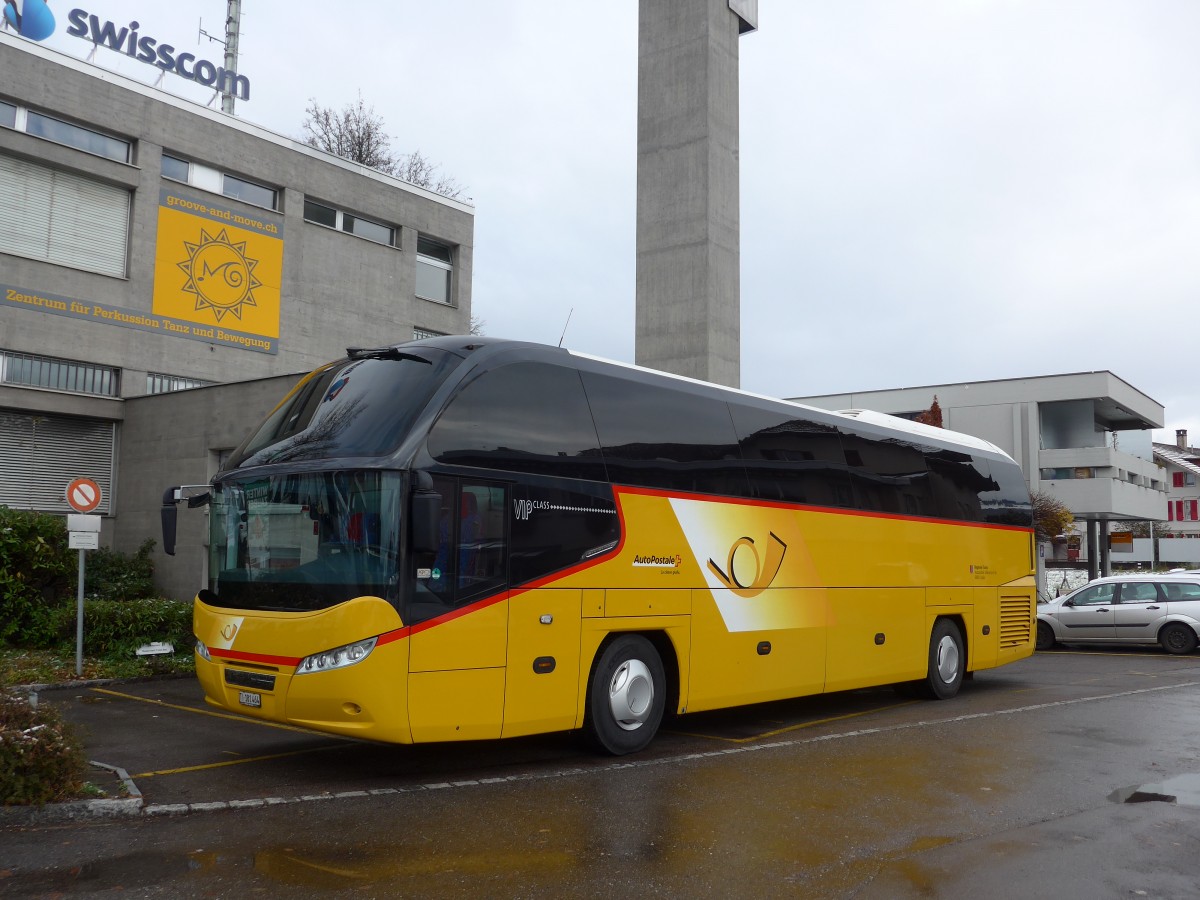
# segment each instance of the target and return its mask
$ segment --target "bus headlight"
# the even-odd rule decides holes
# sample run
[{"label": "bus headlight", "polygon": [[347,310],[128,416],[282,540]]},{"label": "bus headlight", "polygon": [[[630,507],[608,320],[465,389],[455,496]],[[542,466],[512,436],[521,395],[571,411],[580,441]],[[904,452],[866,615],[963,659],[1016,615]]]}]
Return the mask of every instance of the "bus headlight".
[{"label": "bus headlight", "polygon": [[207,662],[211,662],[211,656],[207,647],[203,642],[197,639],[195,647],[195,653]]},{"label": "bus headlight", "polygon": [[351,666],[366,658],[376,646],[377,638],[373,637],[368,639],[314,654],[302,659],[296,670],[295,675],[327,671]]}]

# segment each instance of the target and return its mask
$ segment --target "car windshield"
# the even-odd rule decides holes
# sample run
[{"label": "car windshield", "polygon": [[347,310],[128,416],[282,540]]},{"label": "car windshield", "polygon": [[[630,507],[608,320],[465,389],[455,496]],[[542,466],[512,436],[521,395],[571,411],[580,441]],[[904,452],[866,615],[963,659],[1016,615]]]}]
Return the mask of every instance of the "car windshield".
[{"label": "car windshield", "polygon": [[298,611],[322,609],[359,596],[374,596],[397,603],[401,478],[400,473],[375,470],[359,470],[277,475],[214,485],[210,518],[210,585],[200,598],[212,605],[251,610]]}]

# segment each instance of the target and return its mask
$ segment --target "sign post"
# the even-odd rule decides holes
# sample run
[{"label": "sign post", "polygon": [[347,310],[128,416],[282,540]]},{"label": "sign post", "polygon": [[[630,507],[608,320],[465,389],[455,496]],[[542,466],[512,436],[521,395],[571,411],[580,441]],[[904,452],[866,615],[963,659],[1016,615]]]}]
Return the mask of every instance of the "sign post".
[{"label": "sign post", "polygon": [[94,480],[86,478],[75,478],[66,488],[65,496],[68,503],[78,514],[68,514],[69,549],[78,549],[76,656],[76,675],[82,676],[85,566],[85,552],[90,549],[98,549],[101,516],[88,514],[101,505],[102,491]]}]

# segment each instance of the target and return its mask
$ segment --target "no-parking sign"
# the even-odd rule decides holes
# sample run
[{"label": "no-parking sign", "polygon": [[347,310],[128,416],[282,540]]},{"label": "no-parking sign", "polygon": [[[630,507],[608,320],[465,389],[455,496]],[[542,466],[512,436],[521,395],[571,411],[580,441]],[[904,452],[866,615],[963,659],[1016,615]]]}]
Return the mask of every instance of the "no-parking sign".
[{"label": "no-parking sign", "polygon": [[81,513],[88,513],[93,511],[101,504],[102,498],[101,488],[95,480],[80,477],[71,481],[66,490],[66,500],[73,509]]}]

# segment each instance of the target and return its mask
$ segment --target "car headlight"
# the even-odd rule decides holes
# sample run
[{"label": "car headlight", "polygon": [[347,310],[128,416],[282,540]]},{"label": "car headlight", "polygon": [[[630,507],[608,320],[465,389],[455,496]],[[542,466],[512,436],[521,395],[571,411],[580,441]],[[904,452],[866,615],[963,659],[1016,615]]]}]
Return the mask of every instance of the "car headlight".
[{"label": "car headlight", "polygon": [[206,661],[211,662],[211,656],[207,647],[203,642],[197,639],[195,649],[196,654]]},{"label": "car headlight", "polygon": [[373,637],[368,639],[317,653],[303,658],[296,669],[295,675],[334,670],[354,665],[366,658],[376,646],[377,638]]}]

